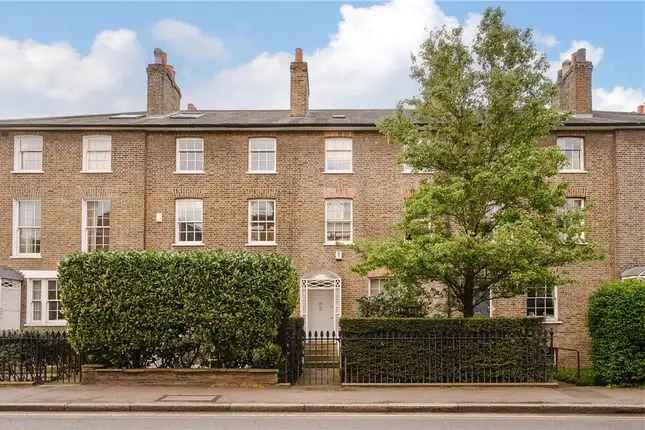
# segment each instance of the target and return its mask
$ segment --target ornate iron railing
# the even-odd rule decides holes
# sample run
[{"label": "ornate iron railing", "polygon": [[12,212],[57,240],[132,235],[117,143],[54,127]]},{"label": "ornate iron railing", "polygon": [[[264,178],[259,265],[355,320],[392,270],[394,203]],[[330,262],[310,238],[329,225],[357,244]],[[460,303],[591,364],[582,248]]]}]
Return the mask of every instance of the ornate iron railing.
[{"label": "ornate iron railing", "polygon": [[2,331],[0,335],[0,382],[29,382],[40,384],[55,382],[68,383],[81,383],[81,357],[73,348],[69,342],[65,333],[49,332],[42,333],[36,332]]}]

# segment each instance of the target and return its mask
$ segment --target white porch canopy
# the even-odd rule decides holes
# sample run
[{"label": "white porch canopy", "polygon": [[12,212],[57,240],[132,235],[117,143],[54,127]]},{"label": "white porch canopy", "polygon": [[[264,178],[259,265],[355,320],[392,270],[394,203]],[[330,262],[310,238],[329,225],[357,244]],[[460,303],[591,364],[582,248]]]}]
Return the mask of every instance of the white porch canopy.
[{"label": "white porch canopy", "polygon": [[645,280],[645,266],[638,266],[631,268],[622,272],[621,277],[623,279],[638,279]]}]

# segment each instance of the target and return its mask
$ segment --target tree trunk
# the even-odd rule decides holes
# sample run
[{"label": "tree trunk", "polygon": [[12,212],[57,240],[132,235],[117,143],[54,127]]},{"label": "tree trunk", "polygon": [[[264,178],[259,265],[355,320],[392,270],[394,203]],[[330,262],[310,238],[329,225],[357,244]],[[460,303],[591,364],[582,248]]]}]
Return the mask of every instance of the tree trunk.
[{"label": "tree trunk", "polygon": [[474,283],[474,279],[472,275],[469,274],[465,276],[464,283],[464,287],[462,300],[463,308],[463,317],[468,318],[473,317],[474,313],[473,299]]}]

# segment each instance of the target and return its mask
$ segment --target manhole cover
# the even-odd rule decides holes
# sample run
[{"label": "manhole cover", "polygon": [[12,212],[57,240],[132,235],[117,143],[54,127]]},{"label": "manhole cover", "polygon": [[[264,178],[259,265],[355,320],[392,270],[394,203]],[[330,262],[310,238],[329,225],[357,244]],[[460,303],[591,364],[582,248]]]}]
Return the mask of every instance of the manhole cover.
[{"label": "manhole cover", "polygon": [[188,394],[186,395],[165,395],[156,400],[159,402],[216,402],[222,395],[192,395]]}]

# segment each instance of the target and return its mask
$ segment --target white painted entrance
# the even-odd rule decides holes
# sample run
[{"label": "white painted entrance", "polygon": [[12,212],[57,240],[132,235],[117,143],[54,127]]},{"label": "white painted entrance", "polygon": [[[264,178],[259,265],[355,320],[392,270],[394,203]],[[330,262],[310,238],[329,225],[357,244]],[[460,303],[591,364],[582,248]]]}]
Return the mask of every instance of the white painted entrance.
[{"label": "white painted entrance", "polygon": [[308,330],[312,332],[322,333],[334,331],[334,317],[333,294],[333,290],[329,289],[308,289]]},{"label": "white painted entrance", "polygon": [[[20,328],[20,311],[21,289],[21,280],[17,279],[13,279],[5,277],[1,277],[1,275],[13,275],[13,273],[5,268],[0,273],[0,330],[16,330]],[[18,278],[18,276],[11,276],[14,278]]]},{"label": "white painted entrance", "polygon": [[341,313],[341,290],[342,282],[339,276],[333,272],[325,271],[305,273],[300,280],[300,312],[305,321],[305,331],[308,332],[318,331],[338,333]]}]

